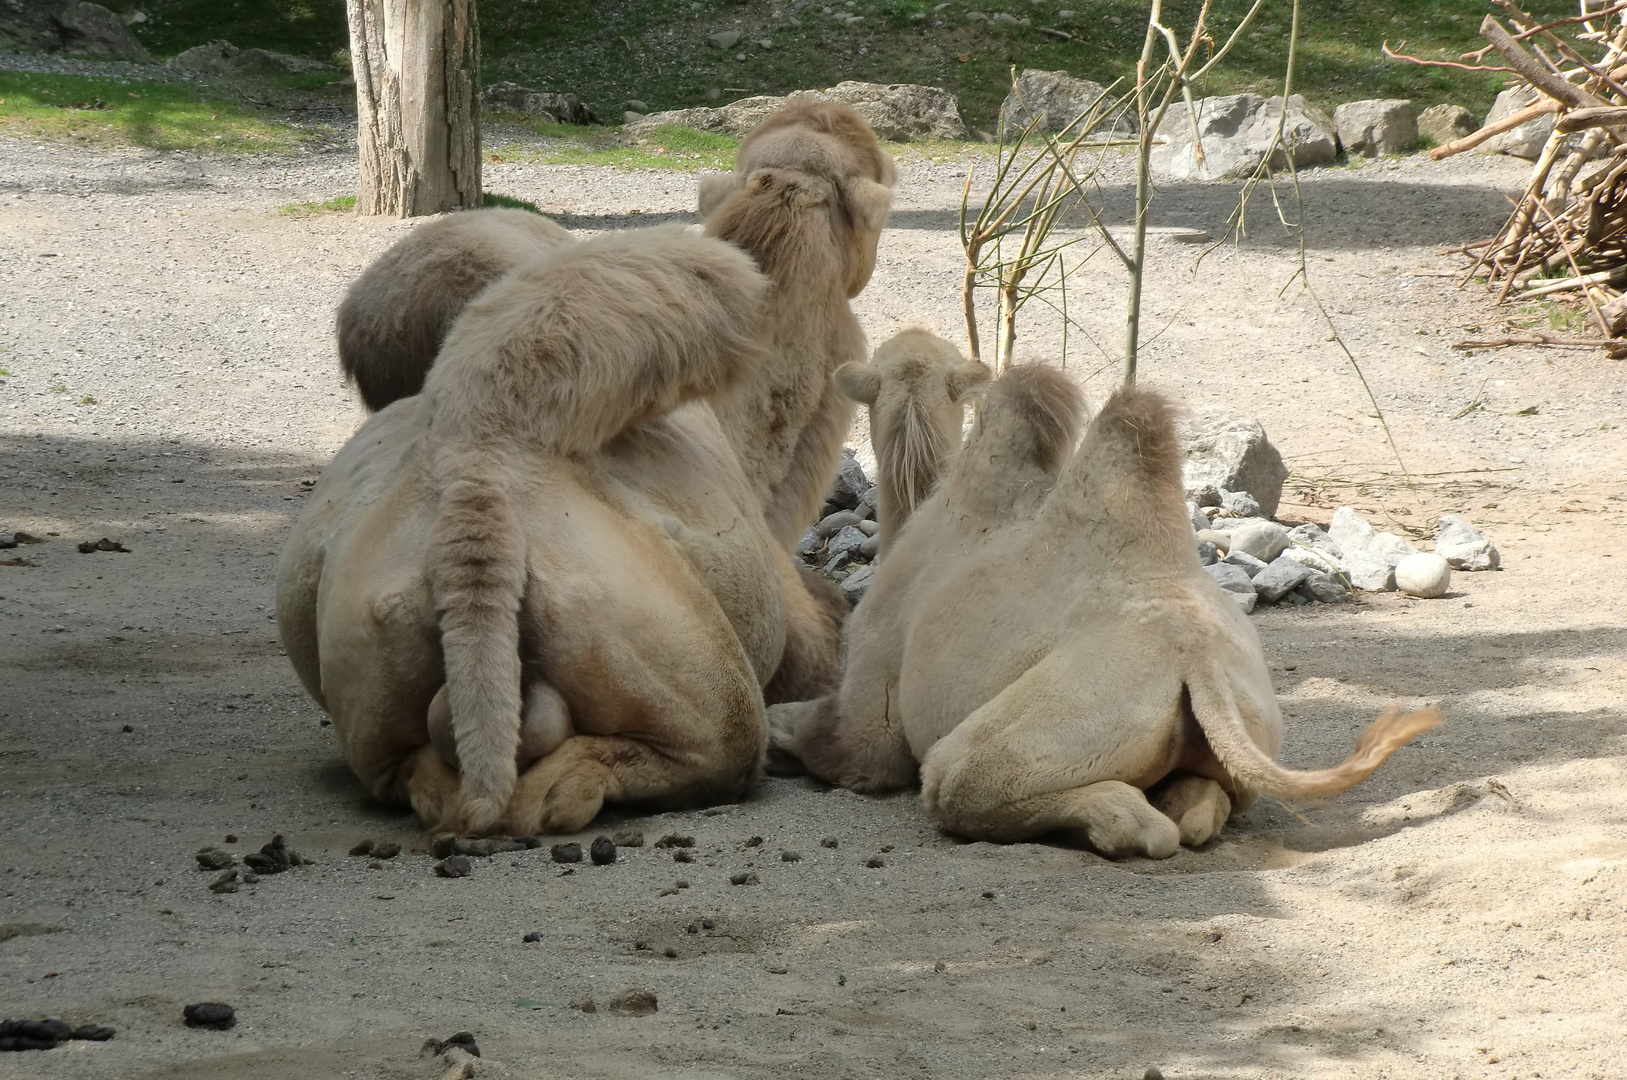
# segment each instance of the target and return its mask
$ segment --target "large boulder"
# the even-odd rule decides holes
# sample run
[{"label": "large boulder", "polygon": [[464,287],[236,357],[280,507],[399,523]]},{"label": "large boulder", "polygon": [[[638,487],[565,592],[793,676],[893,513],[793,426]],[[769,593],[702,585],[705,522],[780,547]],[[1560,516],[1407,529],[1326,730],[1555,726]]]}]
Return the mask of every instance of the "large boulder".
[{"label": "large boulder", "polygon": [[[1076,78],[1064,72],[1028,69],[1023,71],[1001,106],[1000,117],[1008,131],[1020,130],[1038,117],[1039,130],[1072,136],[1080,133],[1074,126],[1091,107],[1105,108],[1109,103],[1104,97],[1104,88],[1093,82]],[[1116,117],[1102,119],[1090,128],[1091,133],[1133,134],[1136,130],[1135,117],[1121,110]]]},{"label": "large boulder", "polygon": [[623,137],[636,140],[663,126],[678,126],[742,137],[788,101],[808,98],[840,102],[854,108],[880,139],[897,142],[925,139],[964,139],[966,129],[953,96],[947,90],[911,84],[883,84],[844,82],[824,91],[799,91],[786,97],[759,96],[742,99],[714,109],[703,107],[652,113],[628,124],[623,130]]},{"label": "large boulder", "polygon": [[1221,490],[1248,492],[1259,505],[1263,516],[1273,517],[1280,502],[1283,484],[1289,472],[1280,454],[1267,438],[1263,427],[1257,419],[1229,411],[1211,411],[1194,414],[1185,425],[1182,482],[1187,490],[1211,485]]},{"label": "large boulder", "polygon": [[332,73],[338,71],[331,64],[256,48],[251,48],[240,51],[233,63],[233,70],[243,74],[266,75],[321,73]]},{"label": "large boulder", "polygon": [[[1244,179],[1260,167],[1272,145],[1285,107],[1281,97],[1264,98],[1248,93],[1201,99],[1194,102],[1197,135],[1204,155],[1200,161],[1194,141],[1194,120],[1183,102],[1173,105],[1156,131],[1163,144],[1153,148],[1150,162],[1156,176],[1166,181]],[[1337,155],[1332,121],[1295,94],[1288,99],[1283,143],[1271,155],[1270,168],[1286,168],[1290,158],[1300,168],[1333,163]]]},{"label": "large boulder", "polygon": [[1418,141],[1419,128],[1411,100],[1364,100],[1342,104],[1336,107],[1333,119],[1338,140],[1348,154],[1370,157],[1405,151]]},{"label": "large boulder", "polygon": [[[1548,113],[1485,141],[1475,151],[1482,154],[1501,153],[1528,159],[1537,159],[1553,130],[1555,122],[1554,114]],[[1541,95],[1529,86],[1521,86],[1499,92],[1482,126],[1495,123],[1537,102]]]},{"label": "large boulder", "polygon": [[1420,136],[1432,140],[1440,146],[1473,133],[1480,126],[1472,112],[1460,106],[1451,104],[1439,104],[1426,109],[1419,115],[1417,123]]},{"label": "large boulder", "polygon": [[151,63],[154,59],[136,38],[122,18],[101,5],[80,0],[69,0],[58,5],[48,15],[59,37],[59,44],[55,50],[68,55],[107,60],[116,60]]},{"label": "large boulder", "polygon": [[203,74],[224,74],[230,71],[241,51],[227,40],[217,40],[188,49],[165,61],[165,67],[173,70]]},{"label": "large boulder", "polygon": [[533,116],[549,118],[558,123],[581,125],[595,123],[597,119],[592,108],[581,101],[577,95],[542,92],[511,82],[504,81],[489,85],[481,92],[484,104],[510,109]]}]

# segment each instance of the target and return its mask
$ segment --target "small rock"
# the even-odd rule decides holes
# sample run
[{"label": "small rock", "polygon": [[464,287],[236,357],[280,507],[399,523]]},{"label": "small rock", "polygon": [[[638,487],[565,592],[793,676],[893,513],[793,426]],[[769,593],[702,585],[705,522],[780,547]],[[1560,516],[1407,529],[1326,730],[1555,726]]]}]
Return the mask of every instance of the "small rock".
[{"label": "small rock", "polygon": [[209,886],[210,891],[219,894],[234,893],[238,892],[238,870],[232,869],[222,872]]},{"label": "small rock", "polygon": [[1408,541],[1392,533],[1383,532],[1375,534],[1369,543],[1366,550],[1382,559],[1393,566],[1409,555],[1416,553],[1418,549]]},{"label": "small rock", "polygon": [[215,1002],[205,1002],[186,1005],[183,1010],[183,1016],[187,1026],[223,1030],[231,1028],[235,1023],[235,1010],[231,1005]]},{"label": "small rock", "polygon": [[644,837],[642,833],[637,831],[623,831],[614,835],[613,842],[620,848],[638,848],[644,846]]},{"label": "small rock", "polygon": [[681,848],[693,848],[695,844],[694,836],[683,836],[676,834],[668,834],[655,842],[654,847],[658,849]]},{"label": "small rock", "polygon": [[77,546],[80,553],[91,553],[99,551],[130,553],[129,549],[120,542],[105,537],[95,541],[80,542]]},{"label": "small rock", "polygon": [[425,1050],[429,1050],[438,1055],[444,1055],[454,1049],[460,1050],[464,1053],[476,1058],[481,1057],[474,1035],[467,1031],[460,1031],[444,1040],[431,1039],[425,1045]]},{"label": "small rock", "polygon": [[302,864],[303,860],[294,852],[286,846],[285,839],[282,834],[275,834],[270,843],[263,845],[258,853],[249,853],[243,857],[243,862],[257,872],[263,874],[273,874],[285,872],[293,866]]},{"label": "small rock", "polygon": [[872,487],[861,496],[858,504],[853,511],[859,514],[866,520],[877,520],[879,511],[879,488]]},{"label": "small rock", "polygon": [[802,857],[800,853],[794,850],[788,849],[783,849],[780,854],[781,860],[784,862],[792,863],[801,861]]},{"label": "small rock", "polygon": [[934,972],[939,974],[946,972],[946,964],[942,961],[937,961],[934,965]]},{"label": "small rock", "polygon": [[1290,543],[1285,526],[1269,521],[1251,521],[1230,531],[1231,545],[1230,552],[1242,551],[1268,563],[1274,561]]},{"label": "small rock", "polygon": [[73,1030],[71,1038],[76,1040],[95,1041],[107,1041],[113,1038],[116,1033],[114,1028],[107,1026],[91,1024],[84,1024]]},{"label": "small rock", "polygon": [[[1343,583],[1334,575],[1310,569],[1305,580],[1301,583],[1296,592],[1310,600],[1323,603],[1343,603],[1347,598],[1347,591]],[[1283,558],[1288,558],[1292,553],[1285,553]]]},{"label": "small rock", "polygon": [[755,835],[748,838],[743,844],[744,847],[751,848],[760,846],[763,842],[763,837]]},{"label": "small rock", "polygon": [[446,878],[461,878],[468,877],[472,872],[473,865],[472,861],[468,856],[460,855],[453,855],[436,864],[434,870],[437,875]]},{"label": "small rock", "polygon": [[853,510],[841,510],[824,518],[814,526],[813,531],[818,538],[825,539],[835,535],[844,528],[851,526],[857,526],[865,519]]},{"label": "small rock", "polygon": [[806,532],[796,546],[795,553],[809,561],[813,561],[822,547],[822,540],[817,533],[817,525]]},{"label": "small rock", "polygon": [[1467,521],[1457,515],[1443,515],[1439,521],[1439,530],[1434,553],[1444,558],[1455,569],[1477,571],[1495,569],[1500,566],[1500,555],[1495,546]]},{"label": "small rock", "polygon": [[1346,553],[1358,550],[1365,550],[1375,535],[1373,527],[1350,507],[1341,506],[1335,512],[1326,535]]},{"label": "small rock", "polygon": [[[1199,413],[1190,418],[1183,429],[1185,458],[1182,469],[1182,481],[1187,498],[1201,505],[1222,505],[1220,491],[1248,492],[1261,507],[1261,516],[1275,515],[1288,469],[1257,418],[1223,410]],[[1191,122],[1183,112],[1179,125],[1166,118],[1161,134],[1173,128],[1189,135]],[[1207,499],[1209,487],[1216,489],[1212,503]],[[1271,124],[1273,139],[1276,124]],[[1205,498],[1194,498],[1196,492]]]},{"label": "small rock", "polygon": [[617,860],[617,849],[615,843],[607,836],[601,835],[593,841],[589,852],[591,860],[595,865],[607,865],[613,863]]},{"label": "small rock", "polygon": [[1229,551],[1232,543],[1230,534],[1224,531],[1206,528],[1197,532],[1196,537],[1199,542],[1211,544],[1220,551]]},{"label": "small rock", "polygon": [[822,847],[830,849],[835,849],[839,847],[839,840],[834,837],[824,837],[820,842]]},{"label": "small rock", "polygon": [[1198,483],[1185,488],[1185,498],[1197,508],[1211,507],[1218,508],[1223,506],[1223,498],[1221,489],[1212,483]]},{"label": "small rock", "polygon": [[1278,558],[1253,577],[1253,585],[1260,599],[1268,603],[1275,603],[1300,586],[1312,574],[1310,569],[1291,559]]},{"label": "small rock", "polygon": [[1016,17],[1003,12],[992,15],[989,20],[993,25],[1014,27],[1022,25],[1021,21]]},{"label": "small rock", "polygon": [[1229,515],[1237,517],[1256,517],[1262,515],[1262,509],[1259,503],[1247,492],[1237,492],[1221,490],[1221,509]]},{"label": "small rock", "polygon": [[842,528],[827,541],[827,551],[832,555],[844,553],[852,556],[857,554],[867,538],[866,534],[854,526],[849,525]]},{"label": "small rock", "polygon": [[1344,565],[1344,571],[1353,587],[1362,591],[1377,592],[1391,591],[1395,589],[1394,568],[1380,557],[1363,549],[1347,550]]},{"label": "small rock", "polygon": [[540,943],[543,939],[543,934],[539,931],[532,931],[525,934],[522,939],[522,943]]},{"label": "small rock", "polygon": [[[879,554],[881,539],[878,534],[871,534],[860,547],[858,555],[869,562],[875,560]],[[875,524],[867,521],[863,524]]]},{"label": "small rock", "polygon": [[870,858],[865,864],[867,868],[876,869],[885,867],[885,860],[878,856]]},{"label": "small rock", "polygon": [[455,849],[458,838],[450,833],[436,838],[432,844],[431,853],[435,858],[443,859],[457,853]]},{"label": "small rock", "polygon": [[875,486],[869,482],[862,467],[850,451],[844,449],[844,456],[828,496],[827,501],[839,508],[852,510],[858,507],[863,496]]},{"label": "small rock", "polygon": [[1164,1076],[1159,1068],[1155,1066],[1148,1066],[1144,1072],[1142,1080],[1164,1080]]},{"label": "small rock", "polygon": [[738,31],[729,30],[711,34],[706,39],[706,44],[713,49],[725,50],[733,47],[742,39],[743,34]]},{"label": "small rock", "polygon": [[715,921],[711,918],[703,918],[701,921],[702,929],[709,930],[715,929]]},{"label": "small rock", "polygon": [[201,869],[208,871],[219,871],[235,865],[235,860],[231,854],[210,847],[200,851],[194,856]]},{"label": "small rock", "polygon": [[611,999],[607,1006],[611,1013],[622,1016],[643,1016],[652,1014],[658,1011],[658,1001],[656,995],[651,991],[639,989],[629,989]]},{"label": "small rock", "polygon": [[1205,541],[1199,541],[1197,547],[1200,563],[1205,566],[1214,565],[1218,560],[1218,550],[1215,544]]},{"label": "small rock", "polygon": [[400,854],[401,846],[398,842],[390,841],[383,841],[374,844],[371,852],[372,858],[383,860],[391,859]]},{"label": "small rock", "polygon": [[1448,591],[1451,578],[1451,567],[1447,559],[1438,554],[1424,553],[1415,553],[1404,558],[1393,568],[1396,587],[1407,594],[1426,599],[1440,598]]},{"label": "small rock", "polygon": [[730,880],[731,885],[739,886],[759,884],[759,877],[753,872],[744,872],[731,875]]},{"label": "small rock", "polygon": [[473,858],[488,858],[494,853],[494,845],[492,840],[487,838],[477,839],[467,839],[459,838],[454,843],[453,847],[456,854],[463,855]]},{"label": "small rock", "polygon": [[523,846],[527,850],[532,850],[540,848],[544,846],[542,839],[534,835],[529,835],[516,838]]},{"label": "small rock", "polygon": [[569,1003],[571,1008],[586,1014],[594,1014],[597,1010],[597,1006],[593,999],[589,998],[575,999]]},{"label": "small rock", "polygon": [[1218,561],[1223,564],[1235,566],[1244,571],[1251,579],[1255,577],[1269,565],[1267,561],[1256,557],[1243,550],[1233,550]]},{"label": "small rock", "polygon": [[641,114],[646,114],[650,112],[650,107],[643,101],[639,99],[629,99],[622,104],[626,110],[637,112]]},{"label": "small rock", "polygon": [[672,858],[675,863],[689,864],[694,862],[694,855],[688,850],[679,849],[672,852]]},{"label": "small rock", "polygon": [[[866,565],[852,572],[839,583],[839,587],[852,604],[856,604],[863,599],[874,579],[877,569],[871,565]],[[867,539],[866,543],[872,542]]]},{"label": "small rock", "polygon": [[580,844],[576,842],[568,842],[554,845],[550,852],[552,861],[556,863],[579,863],[582,859],[582,849]]},{"label": "small rock", "polygon": [[349,856],[356,857],[368,856],[372,854],[374,843],[373,839],[364,839],[352,847],[348,852]]},{"label": "small rock", "polygon": [[677,958],[678,954],[676,950],[670,946],[663,949],[663,954],[666,958],[673,959]]},{"label": "small rock", "polygon": [[243,870],[240,876],[240,880],[245,884],[256,884],[260,881],[257,874],[250,870]]}]

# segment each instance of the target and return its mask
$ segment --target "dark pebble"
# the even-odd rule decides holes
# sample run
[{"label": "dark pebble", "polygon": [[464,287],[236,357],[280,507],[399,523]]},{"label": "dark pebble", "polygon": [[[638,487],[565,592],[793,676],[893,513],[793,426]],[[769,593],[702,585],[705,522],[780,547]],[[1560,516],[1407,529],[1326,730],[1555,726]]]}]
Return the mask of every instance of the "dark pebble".
[{"label": "dark pebble", "polygon": [[235,860],[231,854],[219,851],[213,848],[207,848],[197,853],[195,857],[201,869],[209,871],[217,871],[226,869],[235,865]]},{"label": "dark pebble", "polygon": [[763,837],[754,835],[744,842],[744,846],[748,848],[752,848],[760,846],[763,842]]},{"label": "dark pebble", "polygon": [[457,853],[455,847],[458,838],[450,833],[436,838],[432,845],[431,854],[438,859],[444,859]]},{"label": "dark pebble", "polygon": [[1164,1080],[1164,1076],[1159,1068],[1155,1066],[1148,1066],[1143,1075],[1143,1080]]},{"label": "dark pebble", "polygon": [[252,871],[246,870],[242,872],[240,879],[244,884],[254,884],[258,883],[259,879],[258,875]]},{"label": "dark pebble", "polygon": [[640,940],[636,940],[634,943],[634,947],[635,951],[648,951],[649,949],[647,942]]},{"label": "dark pebble", "polygon": [[1216,943],[1220,941],[1222,937],[1221,932],[1211,932],[1204,935],[1205,942],[1210,943]]},{"label": "dark pebble", "polygon": [[582,858],[581,844],[574,842],[554,845],[551,849],[551,858],[556,863],[579,863]]},{"label": "dark pebble", "polygon": [[617,849],[615,843],[607,836],[601,835],[593,841],[590,850],[590,857],[592,862],[597,865],[607,865],[613,863],[617,860]]},{"label": "dark pebble", "polygon": [[635,848],[644,846],[645,839],[641,831],[623,831],[614,835],[613,840],[618,847],[629,848]]},{"label": "dark pebble", "polygon": [[539,848],[543,846],[543,842],[541,838],[533,835],[529,835],[516,838],[519,843],[521,843],[526,850],[531,850]]},{"label": "dark pebble", "polygon": [[526,850],[526,846],[522,840],[504,836],[489,838],[486,843],[492,855]]},{"label": "dark pebble", "polygon": [[830,849],[836,849],[839,845],[837,838],[831,837],[826,837],[821,840],[821,846]]},{"label": "dark pebble", "polygon": [[90,1041],[107,1041],[113,1038],[116,1033],[114,1028],[107,1026],[91,1024],[85,1024],[73,1030],[72,1039]]},{"label": "dark pebble", "polygon": [[597,1012],[597,1006],[593,999],[589,998],[575,999],[569,1003],[571,1008],[586,1014],[593,1014]]},{"label": "dark pebble", "polygon": [[398,842],[390,841],[385,841],[374,844],[371,853],[373,858],[386,860],[396,857],[401,852],[401,846]]},{"label": "dark pebble", "polygon": [[239,839],[236,834],[227,834],[224,839],[224,843],[233,844],[237,843]]},{"label": "dark pebble", "polygon": [[121,730],[125,733],[134,733],[134,727],[129,724],[124,724]]},{"label": "dark pebble", "polygon": [[467,856],[459,855],[452,855],[435,865],[435,873],[439,876],[447,878],[460,878],[467,877],[472,873],[473,864]]},{"label": "dark pebble", "polygon": [[442,1054],[454,1047],[460,1048],[472,1056],[477,1057],[481,1055],[473,1034],[467,1031],[460,1031],[436,1044],[436,1054]]},{"label": "dark pebble", "polygon": [[694,860],[693,856],[688,850],[677,850],[672,853],[673,861],[677,863],[692,863]]},{"label": "dark pebble", "polygon": [[192,1004],[185,1006],[182,1012],[187,1026],[224,1030],[231,1028],[235,1023],[235,1009],[230,1005],[214,1002]]},{"label": "dark pebble", "polygon": [[870,869],[881,868],[885,866],[885,861],[878,856],[868,859],[865,865]]},{"label": "dark pebble", "polygon": [[700,929],[698,922],[692,922],[686,927],[688,934],[698,934]]},{"label": "dark pebble", "polygon": [[994,891],[990,890],[986,890],[981,894],[984,899],[994,899],[996,895]]},{"label": "dark pebble", "polygon": [[730,877],[730,883],[737,886],[744,885],[754,885],[759,883],[759,878],[755,873],[749,872],[735,874]]},{"label": "dark pebble", "polygon": [[655,842],[654,847],[661,849],[678,848],[691,848],[695,846],[695,840],[693,836],[682,836],[675,834],[667,834]]},{"label": "dark pebble", "polygon": [[454,854],[478,858],[490,857],[496,851],[493,839],[476,839],[472,840],[456,839],[453,844]]},{"label": "dark pebble", "polygon": [[543,941],[543,935],[538,931],[533,931],[525,934],[522,940],[525,943],[536,943]]},{"label": "dark pebble", "polygon": [[888,844],[879,848],[880,853],[884,854],[892,852],[894,849],[894,845]]},{"label": "dark pebble", "polygon": [[708,930],[714,929],[716,924],[714,920],[710,918],[704,918],[701,922],[702,928]]},{"label": "dark pebble", "polygon": [[359,857],[368,856],[373,853],[374,841],[371,839],[364,839],[349,849],[348,854],[353,857]]},{"label": "dark pebble", "polygon": [[665,957],[675,959],[678,955],[675,949],[671,947],[668,947],[663,950],[663,954]]},{"label": "dark pebble", "polygon": [[934,964],[934,973],[944,973],[946,970],[946,963],[939,961]]},{"label": "dark pebble", "polygon": [[223,872],[208,887],[210,891],[218,894],[233,893],[238,892],[238,870],[232,869]]},{"label": "dark pebble", "polygon": [[778,975],[783,975],[788,973],[788,969],[784,967],[771,967],[767,969],[768,973]]},{"label": "dark pebble", "polygon": [[658,1002],[655,993],[646,990],[630,989],[609,1000],[608,1007],[612,1013],[625,1016],[642,1016],[652,1014],[658,1011]]},{"label": "dark pebble", "polygon": [[690,888],[690,883],[685,880],[679,880],[675,882],[675,887],[678,889],[686,889]]},{"label": "dark pebble", "polygon": [[788,863],[801,861],[802,857],[799,852],[785,848],[780,854],[781,860]]}]

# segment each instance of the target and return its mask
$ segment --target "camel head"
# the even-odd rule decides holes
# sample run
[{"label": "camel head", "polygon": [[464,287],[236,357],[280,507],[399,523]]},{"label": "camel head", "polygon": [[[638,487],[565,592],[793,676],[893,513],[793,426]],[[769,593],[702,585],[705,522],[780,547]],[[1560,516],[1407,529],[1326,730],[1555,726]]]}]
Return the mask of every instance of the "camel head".
[{"label": "camel head", "polygon": [[[742,142],[733,172],[702,179],[697,203],[709,234],[730,240],[752,253],[773,280],[783,278],[771,265],[795,254],[809,259],[820,249],[839,261],[840,278],[847,297],[858,296],[873,273],[879,236],[889,213],[897,169],[862,118],[849,107],[830,102],[803,100],[793,101],[764,121]],[[813,235],[814,214],[822,218],[824,238]],[[798,243],[786,243],[788,230],[799,233]]]},{"label": "camel head", "polygon": [[869,408],[872,441],[881,471],[881,534],[884,542],[896,532],[936,483],[943,461],[959,443],[965,406],[973,393],[992,377],[989,368],[979,361],[965,359],[951,344],[924,328],[907,328],[877,348],[870,363],[852,361],[837,369],[834,377],[844,394]]}]

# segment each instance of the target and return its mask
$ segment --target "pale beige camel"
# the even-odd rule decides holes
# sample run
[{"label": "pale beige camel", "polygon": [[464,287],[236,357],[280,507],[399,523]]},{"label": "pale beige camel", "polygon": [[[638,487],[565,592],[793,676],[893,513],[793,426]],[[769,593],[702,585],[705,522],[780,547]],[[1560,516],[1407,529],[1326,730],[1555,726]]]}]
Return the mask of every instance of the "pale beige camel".
[{"label": "pale beige camel", "polygon": [[[821,174],[781,168],[754,171],[716,210],[730,245],[671,229],[582,241],[512,272],[467,305],[419,394],[373,416],[329,466],[279,565],[278,620],[289,655],[309,691],[331,714],[349,764],[378,797],[410,800],[428,826],[475,832],[579,829],[609,800],[675,807],[734,797],[756,777],[764,743],[763,699],[795,699],[833,687],[839,616],[805,588],[786,549],[764,524],[762,482],[742,465],[714,410],[722,402],[743,414],[821,417],[818,409],[793,409],[805,396],[822,401],[830,375],[807,379],[808,349],[764,350],[764,309],[834,300],[843,311],[863,253],[841,187]],[[767,271],[765,304],[743,304],[742,248]]]},{"label": "pale beige camel", "polygon": [[462,308],[486,286],[518,267],[575,240],[570,233],[546,217],[518,209],[495,208],[449,214],[419,225],[381,255],[351,284],[335,315],[341,369],[372,412],[401,398],[418,393],[443,341]]},{"label": "pale beige camel", "polygon": [[1013,841],[1060,833],[1110,856],[1168,857],[1182,844],[1202,844],[1260,794],[1302,799],[1328,796],[1356,785],[1403,743],[1441,720],[1434,710],[1386,713],[1363,733],[1353,756],[1334,768],[1299,773],[1276,764],[1283,726],[1258,637],[1249,621],[1201,568],[1184,511],[1178,443],[1168,404],[1153,390],[1122,389],[1097,414],[1078,450],[1069,455],[1083,403],[1067,379],[1049,369],[1017,367],[988,389],[964,451],[899,536],[850,624],[848,673],[836,695],[770,710],[776,753],[796,757],[819,776],[864,792],[909,786],[919,770],[924,807],[948,830],[978,839]]},{"label": "pale beige camel", "polygon": [[968,396],[991,377],[990,369],[979,361],[965,359],[953,345],[924,328],[911,326],[879,345],[869,362],[853,361],[836,370],[837,384],[847,396],[869,408],[870,436],[881,472],[877,481],[879,534],[882,551],[935,484],[944,459],[958,449]]}]

